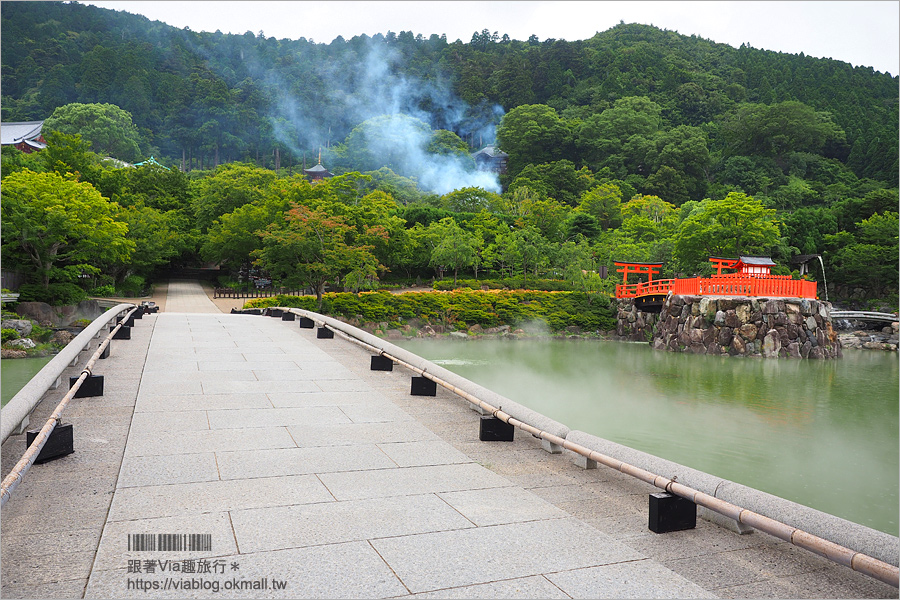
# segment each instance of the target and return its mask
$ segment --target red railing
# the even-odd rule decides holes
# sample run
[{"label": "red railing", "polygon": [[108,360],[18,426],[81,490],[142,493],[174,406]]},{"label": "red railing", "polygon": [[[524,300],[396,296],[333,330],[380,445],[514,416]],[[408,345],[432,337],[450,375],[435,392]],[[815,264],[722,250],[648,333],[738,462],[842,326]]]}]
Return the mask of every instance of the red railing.
[{"label": "red railing", "polygon": [[659,294],[666,295],[672,288],[674,282],[678,281],[673,279],[663,279],[647,282],[632,284],[621,284],[616,286],[616,298],[627,298],[648,295]]},{"label": "red railing", "polygon": [[678,295],[777,297],[816,298],[816,282],[803,280],[795,280],[788,276],[751,276],[740,274],[727,274],[706,278],[664,279],[648,282],[632,284],[621,284],[616,286],[616,298],[632,298],[645,295],[666,294],[671,291]]}]

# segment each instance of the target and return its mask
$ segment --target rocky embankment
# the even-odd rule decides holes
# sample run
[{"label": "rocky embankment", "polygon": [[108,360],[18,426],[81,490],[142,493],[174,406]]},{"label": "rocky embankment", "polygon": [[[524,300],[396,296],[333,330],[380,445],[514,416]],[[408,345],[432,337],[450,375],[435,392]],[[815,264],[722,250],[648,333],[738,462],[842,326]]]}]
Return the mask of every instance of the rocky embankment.
[{"label": "rocky embankment", "polygon": [[15,308],[15,316],[4,311],[4,317],[1,324],[3,331],[3,345],[0,349],[0,359],[46,356],[55,354],[69,343],[85,325],[103,312],[96,300],[86,300],[76,305],[55,307],[41,302],[19,302]]},{"label": "rocky embankment", "polygon": [[862,329],[858,329],[851,331],[838,331],[838,337],[843,348],[851,348],[868,349],[890,351],[897,351],[900,346],[900,337],[898,337],[898,329],[900,329],[900,324],[894,322],[891,326],[885,327],[879,330]]},{"label": "rocky embankment", "polygon": [[5,359],[53,355],[65,347],[76,335],[67,329],[51,330],[52,323],[46,322],[46,326],[28,319],[4,319],[0,325],[1,329],[16,331],[16,338],[5,341],[0,351],[0,358]]},{"label": "rocky embankment", "polygon": [[460,330],[442,325],[427,323],[415,318],[401,324],[382,322],[364,322],[359,319],[348,319],[341,317],[332,317],[372,334],[392,341],[405,339],[438,338],[475,341],[475,340],[506,339],[510,340],[532,338],[577,339],[607,339],[616,333],[612,331],[585,331],[577,326],[570,326],[560,331],[552,332],[543,324],[537,322],[516,327],[505,325],[493,327],[483,327],[477,323]]},{"label": "rocky embankment", "polygon": [[783,298],[710,297],[669,295],[658,316],[643,315],[630,301],[620,301],[618,318],[620,334],[636,339],[649,339],[654,349],[675,352],[737,356],[753,356],[771,358],[830,359],[841,357],[841,344],[833,328],[829,303],[815,300]]}]

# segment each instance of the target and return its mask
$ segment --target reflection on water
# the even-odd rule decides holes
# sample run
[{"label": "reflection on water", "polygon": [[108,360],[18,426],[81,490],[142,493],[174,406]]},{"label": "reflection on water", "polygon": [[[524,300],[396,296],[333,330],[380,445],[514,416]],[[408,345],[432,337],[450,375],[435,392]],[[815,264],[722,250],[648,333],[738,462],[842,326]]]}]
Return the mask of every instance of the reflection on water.
[{"label": "reflection on water", "polygon": [[896,354],[871,351],[847,351],[843,360],[821,361],[745,359],[656,352],[646,344],[564,341],[465,341],[403,340],[403,347],[571,427],[897,535],[898,531],[898,368]]},{"label": "reflection on water", "polygon": [[0,381],[0,388],[2,388],[2,405],[4,405],[15,396],[21,388],[53,358],[53,356],[45,357],[13,359],[6,359],[0,360],[0,369],[2,369],[2,381]]}]

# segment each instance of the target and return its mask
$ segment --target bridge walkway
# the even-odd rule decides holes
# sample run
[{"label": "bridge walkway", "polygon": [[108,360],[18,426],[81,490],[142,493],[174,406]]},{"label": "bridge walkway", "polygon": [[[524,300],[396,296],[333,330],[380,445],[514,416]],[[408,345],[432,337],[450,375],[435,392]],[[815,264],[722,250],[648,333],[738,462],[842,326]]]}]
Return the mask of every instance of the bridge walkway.
[{"label": "bridge walkway", "polygon": [[[439,387],[436,397],[409,396],[410,373],[369,371],[369,353],[341,338],[317,340],[314,331],[268,317],[202,312],[199,287],[172,281],[166,311],[135,322],[131,340],[116,342],[103,367],[107,379],[104,397],[76,399],[67,414],[75,426],[76,454],[33,468],[3,510],[2,597],[209,597],[216,581],[222,597],[538,597],[545,598],[652,597],[896,597],[897,590],[757,532],[742,536],[700,520],[695,530],[658,535],[647,530],[647,495],[656,489],[609,469],[582,471],[564,455],[547,455],[537,439],[517,433],[514,443],[478,442],[478,415],[456,397]],[[129,551],[129,535],[164,533],[210,535],[209,551]],[[23,436],[12,436],[3,447],[3,468],[6,473],[24,449]],[[160,561],[199,566],[201,557],[213,573],[162,572]],[[224,590],[225,583],[237,580],[265,584],[267,589]],[[178,291],[196,312],[178,313]],[[172,589],[173,582],[192,581],[201,589]],[[166,586],[170,589],[135,590],[136,584]]]}]

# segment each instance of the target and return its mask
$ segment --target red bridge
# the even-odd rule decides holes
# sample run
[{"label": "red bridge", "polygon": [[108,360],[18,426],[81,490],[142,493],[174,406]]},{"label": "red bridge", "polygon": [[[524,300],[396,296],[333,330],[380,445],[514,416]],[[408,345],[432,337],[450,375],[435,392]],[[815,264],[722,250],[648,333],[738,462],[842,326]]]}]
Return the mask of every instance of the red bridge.
[{"label": "red bridge", "polygon": [[[717,269],[717,274],[710,277],[662,279],[652,279],[660,273],[661,263],[615,262],[618,272],[623,273],[623,283],[616,286],[616,298],[637,298],[640,309],[650,312],[658,312],[668,292],[681,295],[786,297],[816,299],[816,281],[794,280],[789,276],[771,275],[770,270],[775,263],[768,257],[742,256],[736,259],[710,257],[710,261]],[[628,274],[647,275],[647,281],[628,284]],[[722,273],[722,269],[738,269],[735,273]]]}]

